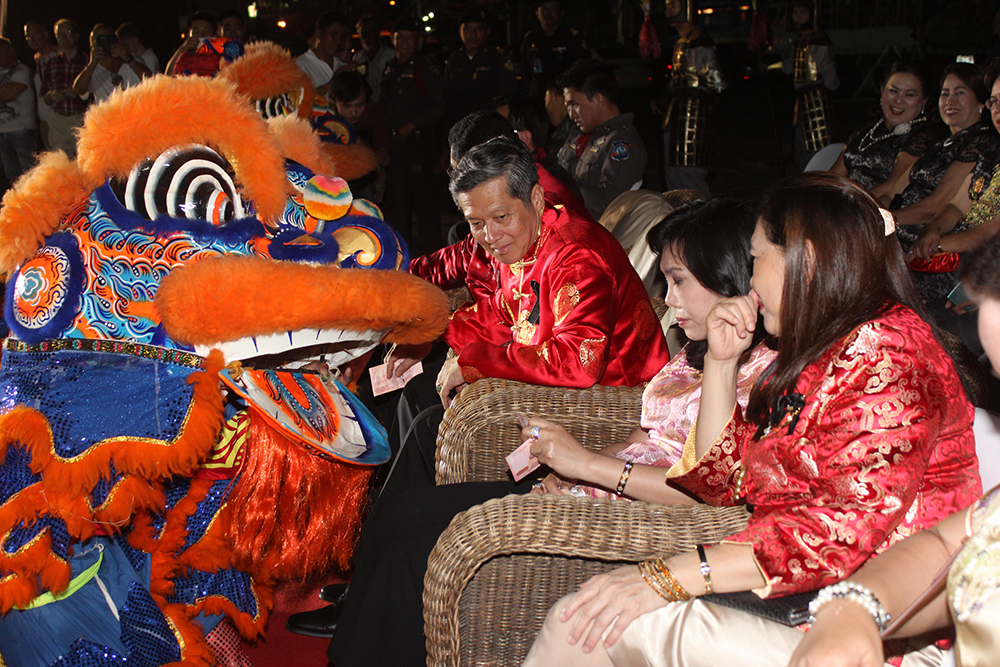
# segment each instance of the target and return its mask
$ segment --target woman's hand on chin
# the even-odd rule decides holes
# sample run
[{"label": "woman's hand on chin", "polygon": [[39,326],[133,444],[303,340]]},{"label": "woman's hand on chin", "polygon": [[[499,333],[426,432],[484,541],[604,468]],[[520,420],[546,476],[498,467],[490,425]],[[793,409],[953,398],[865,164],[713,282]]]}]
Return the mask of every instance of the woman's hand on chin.
[{"label": "woman's hand on chin", "polygon": [[569,638],[570,644],[576,644],[583,638],[583,652],[588,653],[594,649],[606,631],[609,631],[603,642],[605,647],[613,645],[632,621],[639,616],[665,606],[668,602],[656,593],[644,580],[635,565],[627,565],[592,578],[583,584],[578,592],[572,595],[560,614],[560,621],[572,623]]},{"label": "woman's hand on chin", "polygon": [[760,304],[759,298],[752,290],[749,295],[720,299],[710,310],[706,320],[708,347],[706,358],[716,361],[735,361],[751,346],[757,323]]}]

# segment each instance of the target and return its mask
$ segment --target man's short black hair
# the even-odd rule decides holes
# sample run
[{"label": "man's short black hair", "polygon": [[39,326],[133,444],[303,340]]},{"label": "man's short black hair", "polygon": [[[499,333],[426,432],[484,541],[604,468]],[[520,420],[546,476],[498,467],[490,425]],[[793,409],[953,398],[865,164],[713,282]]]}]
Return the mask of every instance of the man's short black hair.
[{"label": "man's short black hair", "polygon": [[353,27],[347,15],[338,11],[329,11],[321,14],[318,18],[315,25],[316,34],[320,34],[336,24],[340,24],[350,31]]},{"label": "man's short black hair", "polygon": [[546,146],[548,142],[550,123],[541,103],[533,98],[523,95],[513,95],[507,103],[508,109],[508,120],[515,131],[531,131],[533,146],[537,148]]},{"label": "man's short black hair", "polygon": [[592,58],[576,61],[558,80],[558,84],[562,89],[570,88],[585,94],[588,100],[592,100],[596,94],[602,94],[612,105],[618,105],[619,90],[616,78],[612,67],[608,64]]},{"label": "man's short black hair", "polygon": [[452,127],[448,135],[448,141],[452,157],[456,162],[461,160],[470,149],[483,143],[499,137],[505,137],[517,140],[517,136],[508,120],[495,111],[484,110],[471,113],[459,120]]},{"label": "man's short black hair", "polygon": [[523,202],[526,206],[530,206],[533,187],[539,183],[537,168],[525,145],[517,138],[499,137],[476,146],[468,151],[452,172],[449,188],[456,205],[458,205],[458,196],[496,178],[504,177],[508,195]]},{"label": "man's short black hair", "polygon": [[365,76],[354,70],[343,69],[334,75],[331,81],[331,98],[335,101],[346,103],[350,103],[359,98],[363,91],[369,99],[371,96],[372,90]]},{"label": "man's short black hair", "polygon": [[212,27],[213,35],[217,30],[218,26],[216,20],[213,15],[206,11],[197,11],[189,16],[187,22],[187,27],[189,31],[195,21],[201,21],[208,22]]},{"label": "man's short black hair", "polygon": [[218,20],[220,24],[227,18],[234,18],[238,19],[241,25],[245,25],[244,17],[241,13],[233,9],[229,9],[224,11],[219,15]]}]

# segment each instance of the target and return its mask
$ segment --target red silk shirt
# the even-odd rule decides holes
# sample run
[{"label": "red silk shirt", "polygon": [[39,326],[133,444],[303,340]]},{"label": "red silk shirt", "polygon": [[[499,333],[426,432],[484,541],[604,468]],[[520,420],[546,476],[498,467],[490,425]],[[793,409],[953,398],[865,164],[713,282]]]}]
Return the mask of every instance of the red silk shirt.
[{"label": "red silk shirt", "polygon": [[[689,471],[671,469],[672,480],[716,506],[746,501],[755,508],[746,529],[725,541],[750,544],[767,585],[762,595],[783,595],[812,590],[846,578],[873,556],[907,536],[927,528],[975,501],[982,492],[972,427],[974,414],[953,364],[928,327],[912,310],[896,305],[878,319],[861,326],[803,370],[794,389],[806,399],[791,433],[789,415],[756,442],[753,438],[755,428],[737,411],[715,444]],[[741,499],[733,498],[741,468],[745,468]]]},{"label": "red silk shirt", "polygon": [[550,386],[587,387],[595,384],[637,386],[647,383],[670,358],[666,343],[646,292],[620,245],[604,228],[589,219],[582,219],[565,206],[545,206],[539,239],[529,248],[524,261],[509,265],[493,262],[498,282],[488,298],[456,312],[444,336],[456,353],[464,379],[471,382],[487,376]]}]

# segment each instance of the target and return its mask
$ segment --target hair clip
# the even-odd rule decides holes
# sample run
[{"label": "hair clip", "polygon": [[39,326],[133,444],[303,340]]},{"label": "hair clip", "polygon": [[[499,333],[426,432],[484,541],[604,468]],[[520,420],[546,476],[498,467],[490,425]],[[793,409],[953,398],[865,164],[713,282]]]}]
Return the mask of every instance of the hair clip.
[{"label": "hair clip", "polygon": [[893,214],[889,211],[883,208],[879,207],[879,211],[883,219],[884,225],[884,235],[888,236],[894,233],[896,229],[896,223]]}]

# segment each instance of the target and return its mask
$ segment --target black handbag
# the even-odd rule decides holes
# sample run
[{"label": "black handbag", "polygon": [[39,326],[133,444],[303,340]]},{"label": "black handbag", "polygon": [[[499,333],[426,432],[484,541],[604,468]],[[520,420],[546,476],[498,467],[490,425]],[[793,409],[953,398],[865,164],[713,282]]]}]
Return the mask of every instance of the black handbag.
[{"label": "black handbag", "polygon": [[809,621],[809,603],[816,597],[818,590],[809,592],[785,596],[762,599],[751,591],[704,595],[697,598],[703,601],[734,609],[780,623],[788,626],[795,627]]}]

